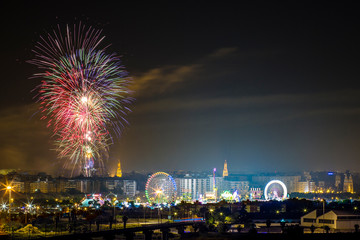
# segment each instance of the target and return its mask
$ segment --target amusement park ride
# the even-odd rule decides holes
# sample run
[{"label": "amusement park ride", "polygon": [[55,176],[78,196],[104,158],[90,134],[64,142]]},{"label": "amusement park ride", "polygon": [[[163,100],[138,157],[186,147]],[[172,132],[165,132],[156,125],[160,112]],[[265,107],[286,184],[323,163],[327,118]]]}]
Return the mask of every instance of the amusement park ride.
[{"label": "amusement park ride", "polygon": [[282,181],[278,180],[271,180],[266,186],[264,192],[265,200],[279,200],[277,201],[283,200],[287,198],[287,190],[286,186]]},{"label": "amusement park ride", "polygon": [[172,176],[164,172],[157,172],[149,177],[145,187],[145,194],[147,199],[150,204],[157,204],[155,205],[167,203],[169,204],[175,201],[176,199],[177,189],[175,181],[172,177]]}]

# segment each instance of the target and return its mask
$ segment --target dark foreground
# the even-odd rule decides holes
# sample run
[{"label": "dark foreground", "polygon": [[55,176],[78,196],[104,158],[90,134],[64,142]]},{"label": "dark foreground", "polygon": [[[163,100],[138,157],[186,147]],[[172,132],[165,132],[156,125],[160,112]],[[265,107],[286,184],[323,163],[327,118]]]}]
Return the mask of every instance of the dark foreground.
[{"label": "dark foreground", "polygon": [[[263,234],[231,233],[222,234],[220,233],[201,233],[197,232],[195,233],[184,233],[181,237],[180,235],[174,236],[169,236],[165,237],[161,234],[154,234],[151,239],[160,239],[164,240],[171,239],[169,240],[176,239],[201,240],[231,240],[235,239],[246,240],[294,240],[298,239],[315,240],[360,240],[360,234],[352,233],[334,233],[304,234],[298,235],[271,233],[273,234]],[[45,239],[49,240],[52,239],[81,240],[89,239],[100,240],[118,240],[122,239],[131,240],[145,239],[144,236],[137,235],[129,236],[113,234],[105,234],[102,236],[91,236],[87,234],[79,234],[75,235],[71,235],[59,237],[36,238],[39,239]],[[0,234],[0,239],[12,239],[11,236],[1,236]]]},{"label": "dark foreground", "polygon": [[360,234],[349,233],[345,233],[313,234],[292,235],[284,234],[245,234],[233,233],[229,234],[211,233],[205,234],[197,234],[197,236],[184,236],[183,240],[184,239],[195,240],[205,240],[209,239],[212,240],[231,240],[235,239],[246,240],[292,240],[296,239],[317,240],[360,240]]}]

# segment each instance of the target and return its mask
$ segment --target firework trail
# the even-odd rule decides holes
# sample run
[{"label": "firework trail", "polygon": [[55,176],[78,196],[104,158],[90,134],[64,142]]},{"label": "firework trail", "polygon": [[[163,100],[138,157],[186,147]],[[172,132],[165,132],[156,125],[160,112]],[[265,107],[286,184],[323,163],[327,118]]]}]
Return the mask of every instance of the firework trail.
[{"label": "firework trail", "polygon": [[129,110],[126,106],[130,103],[127,74],[122,65],[118,56],[105,53],[105,48],[97,49],[104,38],[99,30],[79,25],[78,27],[74,26],[73,31],[67,26],[64,34],[60,28],[39,41],[34,49],[35,57],[31,62],[41,71],[33,76],[41,79],[41,83],[38,87],[38,99],[40,106],[41,118],[47,120],[47,126],[52,129],[59,157],[69,159],[65,163],[65,168],[72,167],[72,173],[77,169],[87,176],[91,176],[95,163],[103,168],[103,159],[107,158],[109,146],[112,142],[112,135],[119,136],[123,127],[127,122],[124,117]]}]

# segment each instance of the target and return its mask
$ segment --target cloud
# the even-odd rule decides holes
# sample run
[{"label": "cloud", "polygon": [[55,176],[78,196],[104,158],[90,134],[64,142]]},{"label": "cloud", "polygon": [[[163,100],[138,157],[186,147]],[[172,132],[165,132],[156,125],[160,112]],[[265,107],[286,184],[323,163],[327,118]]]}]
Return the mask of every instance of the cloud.
[{"label": "cloud", "polygon": [[212,58],[218,58],[225,57],[238,51],[238,48],[236,47],[229,47],[227,48],[221,48],[215,51],[209,55],[208,56]]},{"label": "cloud", "polygon": [[26,160],[26,158],[25,154],[23,150],[16,146],[10,145],[4,145],[0,147],[0,155],[2,160],[3,158],[3,161],[1,161],[1,167],[4,168],[18,168],[19,166],[23,166]]},{"label": "cloud", "polygon": [[3,161],[0,161],[0,168],[17,168],[26,169],[51,170],[52,162],[57,157],[54,157],[54,151],[48,150],[52,147],[50,143],[50,133],[46,127],[44,121],[38,120],[38,117],[33,115],[37,110],[37,104],[28,104],[30,105],[18,106],[14,106],[1,110],[0,115],[0,133],[1,137],[0,142],[0,157]]},{"label": "cloud", "polygon": [[194,65],[176,66],[167,66],[153,69],[138,77],[135,76],[134,83],[131,87],[137,96],[141,95],[142,97],[147,96],[151,96],[162,93],[168,90],[176,84],[186,81],[187,77],[193,74],[203,66],[200,64],[192,64]]},{"label": "cloud", "polygon": [[130,88],[135,91],[135,96],[146,97],[151,97],[155,95],[161,94],[168,91],[172,89],[179,89],[184,82],[192,81],[196,80],[196,76],[204,72],[211,63],[213,61],[229,56],[237,51],[237,48],[221,48],[208,55],[202,58],[198,59],[191,64],[177,65],[167,65],[157,68],[152,69],[144,73],[134,77],[133,84]]},{"label": "cloud", "polygon": [[[134,112],[135,118],[138,117],[146,118],[146,116],[157,116],[157,121],[151,122],[154,124],[178,124],[177,121],[183,121],[178,116],[182,117],[187,116],[192,120],[186,122],[189,124],[198,124],[215,120],[224,122],[224,124],[234,124],[238,125],[249,124],[267,124],[277,122],[284,122],[299,119],[307,119],[316,117],[333,116],[339,116],[360,115],[360,110],[359,106],[360,102],[360,91],[351,90],[339,91],[307,94],[275,94],[259,96],[245,96],[196,98],[192,97],[182,97],[164,98],[157,100],[138,103]],[[171,115],[177,116],[169,122],[169,119]]]},{"label": "cloud", "polygon": [[[360,102],[360,91],[348,90],[346,91],[338,91],[307,94],[275,94],[252,96],[224,97],[202,98],[184,98],[180,97],[174,98],[169,98],[143,103],[140,107],[145,108],[140,112],[147,111],[160,111],[165,112],[173,110],[175,111],[182,110],[218,108],[261,108],[278,106],[284,107],[288,106],[293,107],[296,105],[309,104],[314,105],[333,104],[331,105],[346,104]],[[153,106],[152,109],[148,109],[149,106]]]}]

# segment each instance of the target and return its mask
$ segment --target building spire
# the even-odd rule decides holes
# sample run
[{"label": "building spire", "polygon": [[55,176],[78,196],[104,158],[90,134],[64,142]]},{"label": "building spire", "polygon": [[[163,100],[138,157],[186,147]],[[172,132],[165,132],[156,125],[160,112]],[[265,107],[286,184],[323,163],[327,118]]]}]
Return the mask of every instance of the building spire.
[{"label": "building spire", "polygon": [[121,168],[120,159],[118,162],[118,166],[116,174],[116,177],[122,177],[122,172]]},{"label": "building spire", "polygon": [[223,177],[224,177],[228,176],[228,172],[226,159],[224,163],[223,173]]}]

